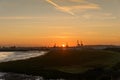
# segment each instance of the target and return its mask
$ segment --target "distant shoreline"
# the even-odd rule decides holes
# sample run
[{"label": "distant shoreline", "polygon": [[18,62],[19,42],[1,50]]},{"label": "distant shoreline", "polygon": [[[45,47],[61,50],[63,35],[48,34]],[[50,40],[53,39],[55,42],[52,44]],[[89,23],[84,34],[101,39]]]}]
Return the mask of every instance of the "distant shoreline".
[{"label": "distant shoreline", "polygon": [[29,51],[44,51],[42,50],[0,50],[0,52],[10,52],[15,51],[19,52],[24,51],[24,52]]},{"label": "distant shoreline", "polygon": [[4,52],[17,51],[48,51],[50,49],[44,48],[2,48],[1,47],[0,52]]}]

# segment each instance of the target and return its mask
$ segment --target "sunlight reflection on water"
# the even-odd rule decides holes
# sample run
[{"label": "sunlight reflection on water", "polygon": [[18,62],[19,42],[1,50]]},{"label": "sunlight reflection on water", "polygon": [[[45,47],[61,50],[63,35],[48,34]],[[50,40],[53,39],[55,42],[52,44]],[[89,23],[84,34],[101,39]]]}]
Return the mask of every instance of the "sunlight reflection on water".
[{"label": "sunlight reflection on water", "polygon": [[0,80],[44,80],[43,77],[37,76],[28,75],[24,74],[20,74],[10,73],[1,73],[0,71]]},{"label": "sunlight reflection on water", "polygon": [[[35,57],[43,55],[49,52],[45,51],[28,51],[26,52],[0,52],[0,62],[4,62],[16,60],[27,59],[33,57]],[[0,80],[45,80],[44,77],[40,76],[35,76],[23,74],[10,73],[0,72]],[[50,80],[66,80],[64,79],[47,79]]]},{"label": "sunlight reflection on water", "polygon": [[12,61],[15,60],[28,59],[28,58],[40,56],[46,54],[44,53],[48,53],[45,51],[29,51],[25,52],[0,52],[0,62]]}]

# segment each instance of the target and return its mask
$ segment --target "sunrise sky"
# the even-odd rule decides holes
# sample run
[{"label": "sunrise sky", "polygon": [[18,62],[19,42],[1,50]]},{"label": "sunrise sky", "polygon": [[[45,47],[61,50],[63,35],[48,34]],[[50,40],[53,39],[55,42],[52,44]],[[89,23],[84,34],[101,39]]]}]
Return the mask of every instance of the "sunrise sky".
[{"label": "sunrise sky", "polygon": [[86,45],[93,44],[110,44],[120,45],[120,0],[0,0],[0,45],[3,46],[15,45],[18,46],[53,46],[55,42],[59,46],[66,43],[67,43],[72,46],[75,45],[77,40],[82,40]]}]

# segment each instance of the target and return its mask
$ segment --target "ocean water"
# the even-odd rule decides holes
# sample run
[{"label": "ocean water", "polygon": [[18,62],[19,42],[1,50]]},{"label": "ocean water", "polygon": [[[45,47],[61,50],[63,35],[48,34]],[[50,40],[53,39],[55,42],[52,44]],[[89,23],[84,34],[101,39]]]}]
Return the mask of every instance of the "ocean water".
[{"label": "ocean water", "polygon": [[27,51],[21,52],[15,51],[17,52],[0,52],[0,62],[5,62],[10,61],[19,60],[26,59],[39,56],[43,55],[47,53],[47,51]]},{"label": "ocean water", "polygon": [[[15,51],[17,52],[0,52],[0,63],[3,62],[11,61],[18,60],[29,59],[30,58],[39,56],[44,55],[48,52],[44,51],[29,51],[21,52]],[[43,77],[37,76],[28,75],[22,74],[10,73],[6,73],[0,72],[0,80],[44,80]]]},{"label": "ocean water", "polygon": [[0,80],[46,80],[44,79],[42,78],[44,77],[36,76],[28,75],[24,74],[20,74],[10,73],[0,73]]},{"label": "ocean water", "polygon": [[60,78],[62,79],[45,79],[44,77],[40,76],[35,76],[23,74],[11,73],[4,73],[0,72],[0,80],[67,80],[65,79]]}]

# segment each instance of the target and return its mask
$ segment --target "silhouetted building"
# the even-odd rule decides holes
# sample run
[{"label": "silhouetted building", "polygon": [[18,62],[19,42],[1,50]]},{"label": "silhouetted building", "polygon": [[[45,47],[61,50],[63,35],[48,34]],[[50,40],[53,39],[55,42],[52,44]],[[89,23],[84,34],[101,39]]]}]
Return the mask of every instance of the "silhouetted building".
[{"label": "silhouetted building", "polygon": [[80,47],[79,40],[77,40],[77,47]]},{"label": "silhouetted building", "polygon": [[84,46],[82,40],[80,46]]},{"label": "silhouetted building", "polygon": [[77,40],[77,47],[81,47],[84,46],[82,40],[80,44],[79,40]]},{"label": "silhouetted building", "polygon": [[54,48],[58,47],[56,45],[56,42],[53,47]]},{"label": "silhouetted building", "polygon": [[67,42],[66,45],[67,49],[69,46]]}]

